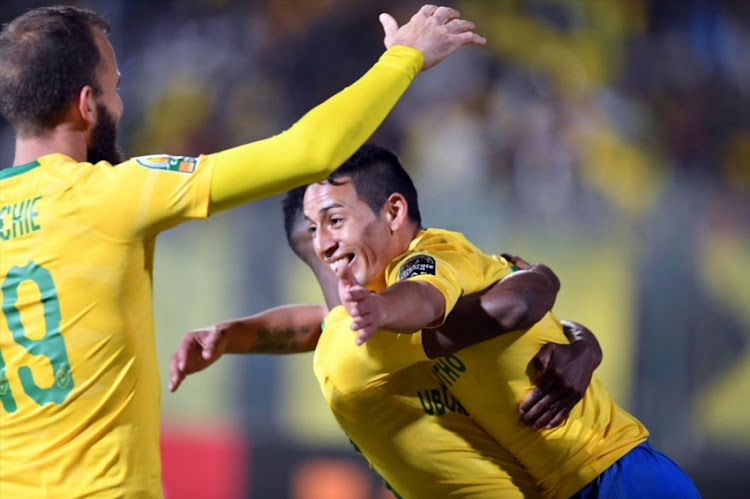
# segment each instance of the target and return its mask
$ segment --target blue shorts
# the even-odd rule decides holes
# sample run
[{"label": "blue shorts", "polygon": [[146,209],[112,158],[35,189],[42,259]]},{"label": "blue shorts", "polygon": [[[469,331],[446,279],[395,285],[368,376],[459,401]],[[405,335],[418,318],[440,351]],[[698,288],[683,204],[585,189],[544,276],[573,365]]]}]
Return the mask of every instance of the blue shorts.
[{"label": "blue shorts", "polygon": [[681,499],[700,498],[700,494],[687,474],[676,464],[663,454],[653,449],[646,441],[634,448],[608,468],[595,479],[577,493],[573,495],[571,499],[613,498],[677,498]]}]

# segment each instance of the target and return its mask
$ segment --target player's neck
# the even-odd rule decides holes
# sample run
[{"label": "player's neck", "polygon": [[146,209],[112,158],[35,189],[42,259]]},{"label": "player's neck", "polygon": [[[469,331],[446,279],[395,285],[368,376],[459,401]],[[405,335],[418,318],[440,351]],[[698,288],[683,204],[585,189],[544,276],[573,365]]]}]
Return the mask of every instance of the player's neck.
[{"label": "player's neck", "polygon": [[16,137],[15,155],[13,162],[13,166],[22,165],[34,161],[38,158],[49,154],[58,153],[66,155],[79,162],[85,161],[87,157],[87,149],[86,138],[84,132],[65,125],[61,125],[43,136],[27,137]]},{"label": "player's neck", "polygon": [[385,278],[385,270],[379,274],[372,280],[366,284],[365,288],[371,291],[379,293],[383,291],[387,288],[387,282]]}]

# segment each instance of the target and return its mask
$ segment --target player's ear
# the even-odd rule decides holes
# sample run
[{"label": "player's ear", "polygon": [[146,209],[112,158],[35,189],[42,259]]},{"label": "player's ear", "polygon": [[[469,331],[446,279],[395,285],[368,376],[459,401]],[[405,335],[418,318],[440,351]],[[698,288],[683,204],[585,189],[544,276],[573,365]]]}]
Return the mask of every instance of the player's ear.
[{"label": "player's ear", "polygon": [[408,203],[403,195],[399,193],[392,193],[388,198],[385,205],[386,215],[389,224],[392,231],[395,231],[408,221]]},{"label": "player's ear", "polygon": [[95,123],[96,119],[96,101],[94,95],[94,91],[92,87],[87,85],[80,90],[76,100],[76,110],[77,118],[81,120],[87,127]]}]

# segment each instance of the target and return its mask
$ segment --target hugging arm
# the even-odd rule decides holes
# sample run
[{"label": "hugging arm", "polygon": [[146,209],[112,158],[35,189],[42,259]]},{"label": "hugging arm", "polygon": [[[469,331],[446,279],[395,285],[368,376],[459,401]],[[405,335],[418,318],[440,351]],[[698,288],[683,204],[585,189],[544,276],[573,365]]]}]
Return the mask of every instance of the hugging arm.
[{"label": "hugging arm", "polygon": [[[503,255],[522,270],[511,274],[487,289],[461,298],[442,326],[435,330],[424,330],[422,339],[425,352],[432,359],[511,331],[530,327],[552,308],[561,284],[557,277],[548,267],[541,264],[531,265],[519,258]],[[602,351],[593,333],[582,325],[568,321],[562,321],[564,332],[570,344],[549,343],[543,346],[532,360],[537,376],[537,385],[519,406],[522,424],[538,428],[552,428],[564,422],[573,407],[581,400],[602,357]]]},{"label": "hugging arm", "polygon": [[[414,280],[403,280],[396,282],[380,293],[371,292],[358,283],[349,266],[339,266],[336,271],[339,281],[339,297],[353,320],[352,329],[358,331],[357,344],[362,344],[379,329],[402,333],[413,333],[422,329],[424,350],[429,358],[436,358],[503,333],[530,327],[551,309],[561,285],[557,277],[547,266],[541,264],[531,265],[520,258],[507,255],[507,259],[519,269],[483,291],[459,299],[444,321],[446,302],[444,295],[433,285],[426,281]],[[442,322],[437,330],[425,329]]]},{"label": "hugging arm", "polygon": [[544,427],[551,428],[564,422],[571,410],[583,397],[590,383],[594,371],[601,362],[603,353],[597,339],[589,329],[582,325],[571,321],[561,321],[566,336],[570,342],[569,344],[546,343],[532,360],[537,376],[537,385],[520,405],[521,422],[539,429]]},{"label": "hugging arm", "polygon": [[517,257],[507,256],[508,260],[518,266],[520,270],[514,272],[482,291],[461,297],[440,328],[423,330],[422,339],[425,352],[429,358],[437,358],[457,351],[468,346],[493,338],[501,334],[527,328],[540,320],[553,307],[561,282],[550,268],[542,264],[531,265]]}]

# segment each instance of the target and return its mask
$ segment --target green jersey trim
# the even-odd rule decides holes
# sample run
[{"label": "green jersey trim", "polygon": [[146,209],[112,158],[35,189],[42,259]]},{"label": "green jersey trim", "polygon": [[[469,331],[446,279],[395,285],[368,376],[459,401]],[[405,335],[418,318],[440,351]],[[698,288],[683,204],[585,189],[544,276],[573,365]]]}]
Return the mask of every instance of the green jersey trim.
[{"label": "green jersey trim", "polygon": [[32,161],[32,162],[17,166],[13,167],[6,168],[0,171],[0,181],[17,175],[20,175],[36,167],[40,166],[40,163],[36,160]]}]

